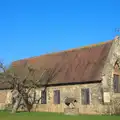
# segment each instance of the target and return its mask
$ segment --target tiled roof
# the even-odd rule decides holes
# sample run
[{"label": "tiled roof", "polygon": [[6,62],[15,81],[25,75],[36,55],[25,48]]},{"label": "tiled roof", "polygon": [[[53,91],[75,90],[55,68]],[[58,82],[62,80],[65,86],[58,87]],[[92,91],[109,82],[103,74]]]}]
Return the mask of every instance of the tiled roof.
[{"label": "tiled roof", "polygon": [[[52,84],[68,83],[85,82],[97,81],[101,80],[101,72],[104,66],[105,61],[107,57],[112,44],[113,40],[112,40],[104,43],[103,43],[92,45],[85,47],[69,50],[51,54],[44,55],[36,57],[20,60],[13,62],[13,65],[16,66],[22,65],[22,63],[24,63],[26,61],[30,64],[36,69],[45,68],[52,68],[57,64],[55,63],[60,63],[60,66],[64,65],[62,70],[51,83]],[[22,72],[22,69],[21,70]]]}]

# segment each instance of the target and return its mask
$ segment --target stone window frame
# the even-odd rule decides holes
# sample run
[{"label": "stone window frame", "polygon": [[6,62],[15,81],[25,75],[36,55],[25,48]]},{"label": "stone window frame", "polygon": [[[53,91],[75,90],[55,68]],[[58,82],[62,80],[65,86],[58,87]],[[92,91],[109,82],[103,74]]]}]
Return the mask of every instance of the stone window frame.
[{"label": "stone window frame", "polygon": [[[90,94],[91,92],[90,92],[90,88],[81,88],[81,103],[82,105],[90,105],[91,104],[91,95]],[[87,89],[89,92],[88,93],[86,93]],[[87,100],[87,97],[88,97],[89,100]],[[86,94],[88,94],[89,95],[89,97]],[[85,92],[84,94],[83,92]],[[84,97],[83,95],[85,95]],[[86,97],[87,96],[87,97]]]},{"label": "stone window frame", "polygon": [[60,94],[60,90],[54,90],[53,93],[53,98],[54,96],[53,100],[54,104],[60,104],[60,98],[61,98]]},{"label": "stone window frame", "polygon": [[[120,93],[120,59],[117,59],[114,65],[114,69],[113,69],[113,90],[114,90],[114,93]],[[116,71],[115,68],[117,64],[117,67],[118,67],[119,71]],[[115,81],[115,80],[117,80]],[[116,79],[115,79],[116,78]]]},{"label": "stone window frame", "polygon": [[114,93],[120,93],[120,88],[119,83],[120,85],[119,81],[120,83],[120,75],[116,74],[114,74],[113,77],[113,81],[114,85],[113,83],[114,91]]}]

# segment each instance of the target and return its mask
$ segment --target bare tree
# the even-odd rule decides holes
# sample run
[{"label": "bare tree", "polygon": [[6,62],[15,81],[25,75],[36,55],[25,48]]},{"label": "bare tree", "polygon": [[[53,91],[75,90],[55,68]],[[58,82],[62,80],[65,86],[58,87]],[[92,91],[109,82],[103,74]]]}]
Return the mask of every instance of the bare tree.
[{"label": "bare tree", "polygon": [[[40,88],[43,87],[45,91],[49,83],[53,81],[58,74],[63,68],[64,65],[60,65],[60,63],[56,63],[54,67],[52,68],[45,68],[47,69],[40,68],[39,70],[35,69],[26,62],[24,64],[21,69],[23,73],[25,73],[21,75],[16,73],[20,70],[18,67],[17,69],[13,68],[6,69],[2,62],[0,64],[0,78],[3,80],[1,81],[3,84],[7,84],[12,90],[11,89],[12,95],[12,113],[13,113],[17,112],[20,107],[24,108],[25,110],[30,112],[33,107],[34,104],[38,104],[40,99],[41,99],[41,95],[39,98],[37,98],[36,93],[36,88]],[[37,78],[36,75],[38,71],[39,75]]]}]

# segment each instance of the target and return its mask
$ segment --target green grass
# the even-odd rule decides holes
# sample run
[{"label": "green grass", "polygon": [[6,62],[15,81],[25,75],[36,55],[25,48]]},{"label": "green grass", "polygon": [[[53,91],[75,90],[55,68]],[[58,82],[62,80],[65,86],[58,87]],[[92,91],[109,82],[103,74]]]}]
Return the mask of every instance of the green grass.
[{"label": "green grass", "polygon": [[39,112],[32,112],[28,113],[26,112],[22,112],[14,114],[8,113],[10,112],[0,111],[0,120],[97,120],[95,119],[100,120],[120,120],[120,116],[111,116],[107,115],[109,116],[92,115],[86,115],[72,116],[60,114],[54,113],[47,113],[43,112],[45,113]]}]

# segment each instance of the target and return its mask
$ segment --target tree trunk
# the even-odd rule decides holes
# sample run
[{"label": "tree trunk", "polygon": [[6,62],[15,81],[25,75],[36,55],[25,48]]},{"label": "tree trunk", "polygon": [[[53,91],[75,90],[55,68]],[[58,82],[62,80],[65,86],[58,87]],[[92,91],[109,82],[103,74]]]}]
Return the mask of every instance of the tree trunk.
[{"label": "tree trunk", "polygon": [[26,107],[26,109],[29,113],[30,112],[32,108],[32,104],[29,103],[28,100],[23,99],[24,103]]},{"label": "tree trunk", "polygon": [[19,107],[21,101],[21,97],[20,97],[18,98],[17,98],[14,104],[12,109],[12,113],[16,113]]}]

